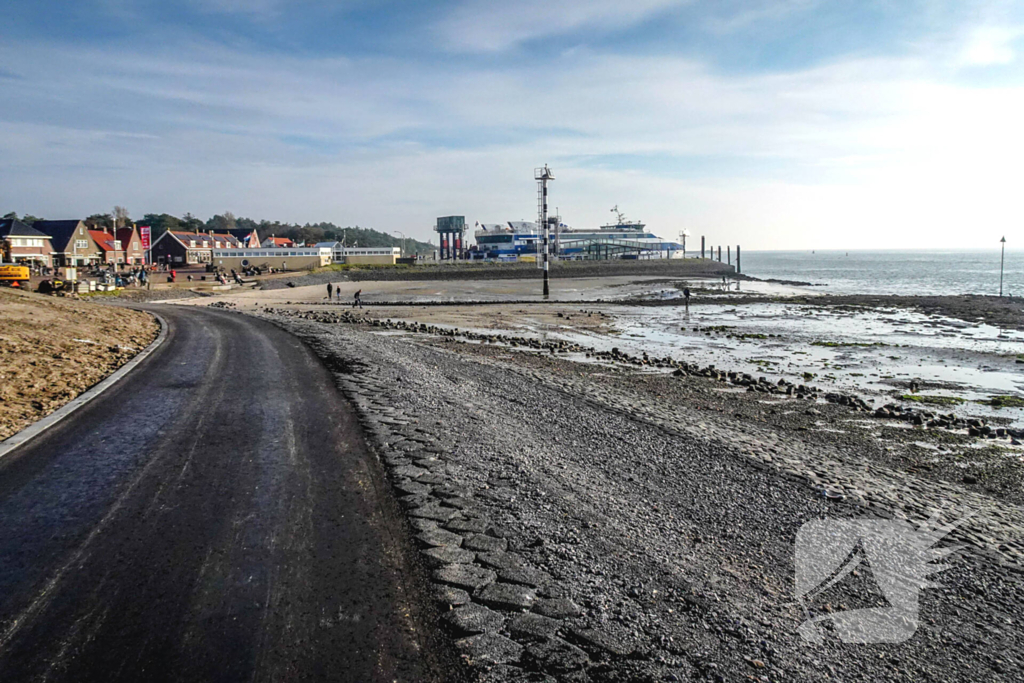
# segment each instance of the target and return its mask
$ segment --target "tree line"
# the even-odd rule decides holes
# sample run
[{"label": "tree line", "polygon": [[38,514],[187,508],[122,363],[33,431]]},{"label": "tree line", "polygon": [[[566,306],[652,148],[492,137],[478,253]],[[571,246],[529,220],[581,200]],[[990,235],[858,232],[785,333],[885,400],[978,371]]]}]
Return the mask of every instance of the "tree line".
[{"label": "tree line", "polygon": [[[189,213],[179,217],[164,213],[158,214],[149,213],[133,222],[137,225],[148,225],[151,229],[151,239],[155,240],[167,230],[192,232],[197,231],[256,230],[261,241],[271,236],[288,238],[299,244],[311,244],[327,241],[343,241],[347,246],[360,247],[389,247],[402,246],[402,238],[369,228],[354,226],[341,227],[329,222],[307,223],[303,225],[237,217],[228,211],[203,221]],[[115,212],[89,215],[84,221],[90,228],[110,230],[114,225],[123,226],[132,222],[128,212],[121,207],[116,207]],[[405,251],[410,254],[430,254],[436,247],[428,243],[409,238],[405,240]],[[42,218],[26,214],[20,220],[30,224]],[[10,212],[3,217],[18,219],[16,212]]]}]

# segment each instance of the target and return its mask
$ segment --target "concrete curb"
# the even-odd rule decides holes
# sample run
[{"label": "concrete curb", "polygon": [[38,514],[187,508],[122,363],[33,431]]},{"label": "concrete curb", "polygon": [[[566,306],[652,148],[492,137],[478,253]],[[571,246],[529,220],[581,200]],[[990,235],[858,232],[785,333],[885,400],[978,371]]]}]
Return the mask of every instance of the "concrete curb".
[{"label": "concrete curb", "polygon": [[100,395],[115,384],[150,355],[166,340],[168,332],[168,324],[160,314],[149,311],[160,323],[161,329],[156,339],[138,354],[107,377],[67,403],[56,411],[33,423],[0,443],[0,460],[17,448],[38,436]]}]

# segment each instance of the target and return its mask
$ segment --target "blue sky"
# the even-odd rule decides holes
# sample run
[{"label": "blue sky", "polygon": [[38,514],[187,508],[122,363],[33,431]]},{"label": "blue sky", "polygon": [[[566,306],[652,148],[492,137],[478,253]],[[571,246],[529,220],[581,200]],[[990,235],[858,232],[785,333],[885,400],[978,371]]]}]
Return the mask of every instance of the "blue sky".
[{"label": "blue sky", "polygon": [[786,0],[775,2],[632,0],[425,3],[347,0],[84,0],[61,2],[11,0],[0,6],[0,209],[55,218],[86,215],[124,204],[135,217],[148,212],[238,215],[300,222],[326,220],[427,237],[436,215],[464,214],[471,223],[529,219],[536,211],[532,169],[547,162],[557,173],[551,200],[574,227],[605,222],[613,204],[669,238],[685,228],[716,243],[740,243],[746,248],[978,247],[1021,232],[1020,188],[1024,185],[1024,5],[1018,2],[901,2]]}]

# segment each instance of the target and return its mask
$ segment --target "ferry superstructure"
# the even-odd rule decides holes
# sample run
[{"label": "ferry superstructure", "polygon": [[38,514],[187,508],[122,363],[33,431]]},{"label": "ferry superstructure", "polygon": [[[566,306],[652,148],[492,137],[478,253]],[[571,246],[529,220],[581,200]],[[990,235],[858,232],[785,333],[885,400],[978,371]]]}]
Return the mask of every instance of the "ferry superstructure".
[{"label": "ferry superstructure", "polygon": [[[576,229],[558,223],[557,235],[553,225],[549,235],[549,247],[550,253],[564,259],[640,258],[681,258],[683,254],[683,244],[665,240],[648,231],[644,223],[627,221],[618,213],[619,221],[593,229]],[[510,221],[502,224],[480,224],[475,233],[477,258],[510,260],[525,256],[536,256],[542,249],[543,237],[536,222],[522,221]]]}]

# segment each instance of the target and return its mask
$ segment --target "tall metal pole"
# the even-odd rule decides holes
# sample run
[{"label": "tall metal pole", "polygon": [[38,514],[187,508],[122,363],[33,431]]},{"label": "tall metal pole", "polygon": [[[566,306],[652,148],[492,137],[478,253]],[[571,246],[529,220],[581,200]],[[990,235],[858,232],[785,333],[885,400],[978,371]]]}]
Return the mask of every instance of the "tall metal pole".
[{"label": "tall metal pole", "polygon": [[549,297],[549,233],[547,221],[548,199],[547,183],[555,178],[546,165],[541,169],[535,169],[535,178],[539,184],[539,227],[543,232],[543,295],[545,299]]},{"label": "tall metal pole", "polygon": [[1003,295],[1003,273],[1004,269],[1005,247],[1006,240],[1004,235],[1001,240],[1001,256],[1000,277],[1000,281],[999,296],[1002,297]]}]

